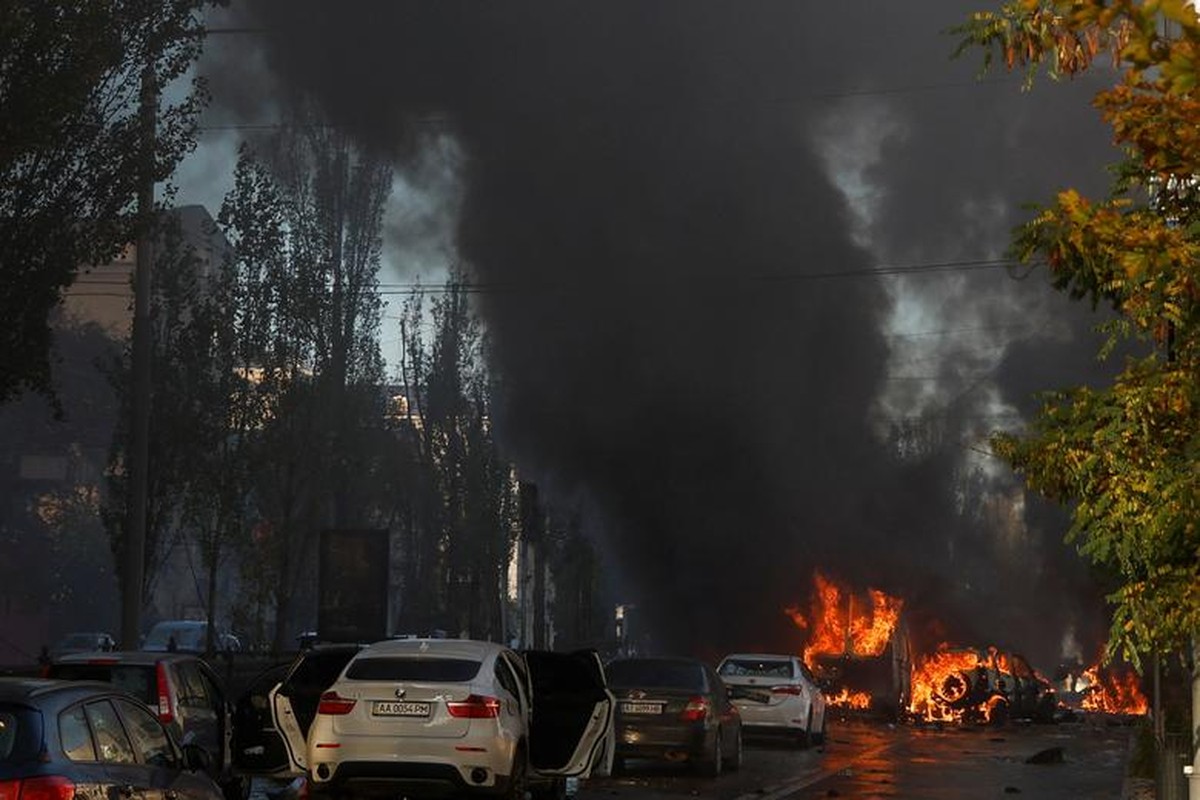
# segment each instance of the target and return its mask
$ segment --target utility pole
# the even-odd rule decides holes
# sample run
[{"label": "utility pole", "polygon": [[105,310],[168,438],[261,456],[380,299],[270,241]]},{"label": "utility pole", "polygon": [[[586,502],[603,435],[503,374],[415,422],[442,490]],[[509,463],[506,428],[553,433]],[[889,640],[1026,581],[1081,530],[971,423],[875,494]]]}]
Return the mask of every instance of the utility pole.
[{"label": "utility pole", "polygon": [[122,584],[121,647],[128,650],[138,649],[143,587],[148,498],[148,459],[150,424],[152,334],[150,319],[154,233],[154,183],[158,92],[153,60],[143,68],[139,116],[142,135],[142,172],[137,199],[137,213],[140,233],[136,245],[136,262],[134,282],[134,314],[132,330],[132,389],[130,426],[131,444],[128,456],[128,494]]}]

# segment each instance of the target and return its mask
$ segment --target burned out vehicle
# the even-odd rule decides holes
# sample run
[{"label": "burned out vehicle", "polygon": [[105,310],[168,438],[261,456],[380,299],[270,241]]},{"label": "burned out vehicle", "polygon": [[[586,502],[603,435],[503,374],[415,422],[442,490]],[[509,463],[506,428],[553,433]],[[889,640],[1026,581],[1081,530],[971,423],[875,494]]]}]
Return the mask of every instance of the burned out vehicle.
[{"label": "burned out vehicle", "polygon": [[1025,719],[1042,722],[1053,721],[1058,703],[1052,684],[1036,672],[1022,656],[992,648],[983,649],[943,647],[920,662],[912,672],[913,696],[910,711],[915,719],[934,722],[1001,723],[1011,719]]}]

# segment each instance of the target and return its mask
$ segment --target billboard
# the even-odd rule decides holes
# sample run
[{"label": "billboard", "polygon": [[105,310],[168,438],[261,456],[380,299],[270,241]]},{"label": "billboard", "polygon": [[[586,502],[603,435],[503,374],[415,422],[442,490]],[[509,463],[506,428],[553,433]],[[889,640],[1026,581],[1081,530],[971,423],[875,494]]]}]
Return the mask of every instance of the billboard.
[{"label": "billboard", "polygon": [[321,531],[318,564],[318,636],[320,640],[334,642],[372,642],[387,638],[389,555],[389,537],[387,529],[331,529]]}]

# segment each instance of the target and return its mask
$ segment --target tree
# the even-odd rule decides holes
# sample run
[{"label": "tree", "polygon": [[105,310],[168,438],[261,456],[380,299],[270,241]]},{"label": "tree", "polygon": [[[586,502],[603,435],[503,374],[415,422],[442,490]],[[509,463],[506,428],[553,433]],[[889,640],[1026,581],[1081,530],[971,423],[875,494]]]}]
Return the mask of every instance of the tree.
[{"label": "tree", "polygon": [[382,251],[382,213],[391,184],[391,169],[385,158],[355,146],[347,136],[328,125],[310,105],[300,102],[293,105],[291,123],[261,149],[243,148],[233,189],[221,211],[221,223],[237,254],[228,266],[238,290],[243,338],[238,361],[242,370],[255,370],[254,391],[266,416],[255,436],[265,456],[254,471],[253,497],[259,520],[257,584],[268,579],[275,618],[274,647],[283,649],[296,612],[316,595],[300,591],[312,573],[318,531],[322,528],[374,525],[384,504],[376,497],[383,436],[382,363],[377,339],[380,309],[376,280]]},{"label": "tree", "polygon": [[398,432],[397,445],[413,454],[415,480],[405,487],[404,603],[406,620],[419,628],[452,625],[454,634],[464,630],[477,638],[500,639],[504,633],[504,596],[517,515],[513,467],[501,457],[491,426],[489,377],[483,365],[485,342],[463,280],[457,276],[448,281],[428,312],[434,335],[428,343],[421,333],[425,317],[424,296],[418,293],[406,303],[403,330],[405,342],[404,381],[413,404],[411,421]]},{"label": "tree", "polygon": [[1113,610],[1109,654],[1121,653],[1136,664],[1145,653],[1185,650],[1200,631],[1200,234],[1200,125],[1200,98],[1196,97],[1200,28],[1195,11],[1183,0],[1152,2],[1088,0],[1018,0],[994,12],[977,13],[960,29],[963,48],[983,47],[987,63],[998,57],[1009,67],[1069,76],[1087,69],[1098,55],[1108,52],[1118,73],[1116,84],[1099,92],[1093,100],[1125,154],[1110,196],[1097,202],[1067,188],[1017,232],[1013,250],[1024,262],[1045,262],[1055,286],[1078,298],[1111,305],[1119,316],[1109,329],[1105,355],[1122,341],[1142,346],[1138,355],[1129,357],[1110,386],[1053,391],[1026,433],[994,435],[993,446],[1034,489],[1072,506],[1070,537],[1088,557],[1118,574],[1121,586],[1109,597]]},{"label": "tree", "polygon": [[145,75],[162,87],[182,77],[200,52],[202,29],[201,12],[213,0],[73,0],[52,3],[0,1],[0,39],[5,45],[0,61],[0,269],[6,288],[0,295],[0,314],[7,322],[0,330],[0,403],[27,389],[50,393],[50,330],[46,318],[80,269],[109,261],[136,237],[135,197],[137,185],[146,178],[163,180],[194,144],[194,124],[204,96],[199,85],[182,102],[159,109],[153,155],[147,153],[138,118],[139,98]]}]

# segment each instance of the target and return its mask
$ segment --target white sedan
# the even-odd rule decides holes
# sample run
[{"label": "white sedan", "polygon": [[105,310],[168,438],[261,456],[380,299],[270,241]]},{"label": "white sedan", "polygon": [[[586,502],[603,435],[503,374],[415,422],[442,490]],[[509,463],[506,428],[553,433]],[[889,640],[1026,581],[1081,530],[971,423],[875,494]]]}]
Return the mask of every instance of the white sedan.
[{"label": "white sedan", "polygon": [[747,733],[779,733],[793,736],[801,746],[823,743],[825,737],[826,705],[824,696],[805,664],[796,656],[769,654],[730,654],[721,663],[717,671],[729,688],[731,700],[741,714],[743,726]]}]

